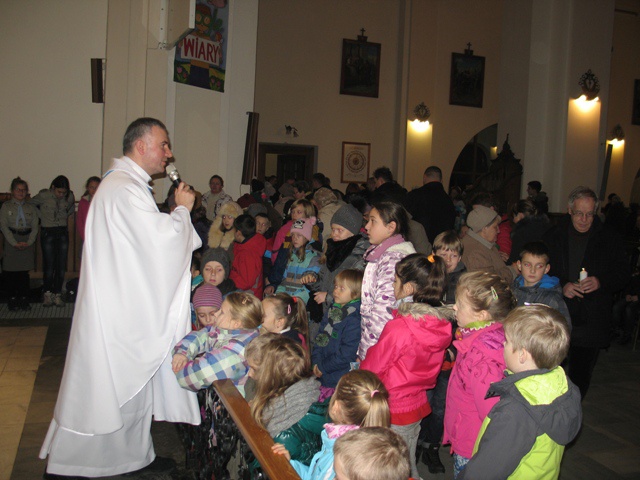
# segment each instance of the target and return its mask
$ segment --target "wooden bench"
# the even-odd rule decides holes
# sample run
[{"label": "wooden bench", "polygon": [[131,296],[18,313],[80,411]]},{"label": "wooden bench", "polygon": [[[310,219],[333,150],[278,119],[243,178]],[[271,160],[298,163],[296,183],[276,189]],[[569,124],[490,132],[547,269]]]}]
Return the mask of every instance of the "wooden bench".
[{"label": "wooden bench", "polygon": [[264,473],[272,480],[300,480],[300,478],[288,461],[284,456],[274,454],[271,449],[274,443],[268,432],[258,425],[251,414],[249,405],[236,388],[232,381],[228,380],[214,381],[213,385],[240,432],[260,464]]},{"label": "wooden bench", "polygon": [[[259,463],[264,476],[272,480],[301,480],[286,457],[272,453],[271,447],[275,444],[268,432],[258,425],[251,414],[249,405],[236,388],[231,380],[221,380],[213,383],[212,387],[215,394],[210,391],[199,391],[199,401],[204,400],[200,394],[206,392],[206,396],[217,395],[218,399],[213,407],[216,419],[212,420],[217,446],[208,446],[206,452],[201,452],[197,461],[189,467],[195,468],[200,479],[207,478],[217,472],[205,471],[208,462],[218,454],[218,460],[226,462],[230,456],[230,446],[234,446],[234,451],[238,454],[248,446]],[[238,438],[235,432],[229,432],[227,414],[244,440],[240,439],[241,444],[246,443],[243,448],[235,449],[235,443]],[[241,454],[240,465],[244,471],[248,472],[247,460]]]}]

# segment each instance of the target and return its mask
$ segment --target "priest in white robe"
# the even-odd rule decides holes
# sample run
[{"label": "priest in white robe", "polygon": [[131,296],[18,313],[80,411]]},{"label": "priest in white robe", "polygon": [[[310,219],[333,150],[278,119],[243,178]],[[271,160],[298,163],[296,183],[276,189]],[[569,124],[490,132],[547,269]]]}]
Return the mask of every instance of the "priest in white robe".
[{"label": "priest in white robe", "polygon": [[45,478],[63,478],[67,476],[98,477],[116,475],[141,469],[152,463],[155,457],[150,431],[152,416],[157,420],[198,424],[200,417],[195,393],[180,388],[171,369],[171,352],[173,347],[190,329],[190,263],[192,252],[202,244],[191,223],[189,213],[194,203],[194,193],[183,182],[176,190],[175,196],[177,207],[170,215],[159,212],[149,185],[152,175],[164,172],[168,159],[172,157],[168,133],[161,121],[142,117],[129,126],[123,140],[124,157],[114,160],[91,204],[87,219],[80,281],[64,372],[53,419],[40,454],[41,458],[49,457]]}]

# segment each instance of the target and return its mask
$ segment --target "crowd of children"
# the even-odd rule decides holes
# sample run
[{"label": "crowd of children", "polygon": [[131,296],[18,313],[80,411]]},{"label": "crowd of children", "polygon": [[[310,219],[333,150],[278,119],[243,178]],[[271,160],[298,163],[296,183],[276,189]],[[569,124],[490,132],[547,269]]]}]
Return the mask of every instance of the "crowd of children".
[{"label": "crowd of children", "polygon": [[[230,379],[250,403],[253,419],[274,438],[274,454],[285,455],[302,479],[417,479],[420,457],[432,473],[445,472],[439,456],[440,445],[450,445],[456,478],[557,478],[564,446],[577,435],[581,422],[580,397],[560,366],[566,355],[571,324],[557,279],[549,276],[549,254],[542,242],[526,243],[516,264],[520,274],[510,285],[497,274],[480,271],[466,273],[463,244],[455,231],[445,231],[435,238],[432,255],[418,254],[407,239],[409,220],[403,206],[387,200],[373,204],[366,218],[350,203],[337,208],[327,225],[318,225],[313,205],[305,198],[292,202],[290,219],[274,234],[267,214],[244,215],[233,206],[221,206],[213,247],[193,259],[193,330],[174,349],[173,368],[180,385],[191,390],[207,389],[215,380]],[[319,250],[324,236],[327,245],[324,253]]]}]

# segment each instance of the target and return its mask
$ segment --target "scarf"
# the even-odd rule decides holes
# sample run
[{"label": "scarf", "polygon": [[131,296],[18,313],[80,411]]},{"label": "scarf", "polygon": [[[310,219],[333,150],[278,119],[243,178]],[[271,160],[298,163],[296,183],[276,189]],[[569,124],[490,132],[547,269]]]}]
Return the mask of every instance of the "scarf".
[{"label": "scarf", "polygon": [[326,264],[328,269],[332,272],[340,266],[343,262],[351,253],[362,236],[358,234],[341,241],[335,241],[331,238],[327,240],[326,257]]},{"label": "scarf", "polygon": [[315,340],[315,344],[321,347],[325,347],[329,344],[330,338],[337,338],[337,333],[334,332],[334,326],[340,323],[343,319],[357,311],[360,307],[355,305],[360,302],[360,297],[342,305],[335,303],[330,308],[328,311],[328,322],[323,331],[318,333]]},{"label": "scarf", "polygon": [[300,380],[286,389],[283,395],[272,399],[263,411],[263,418],[267,426],[267,429],[271,437],[275,437],[283,431],[291,427],[301,420],[307,413],[312,404],[318,400],[320,383],[313,377]]}]

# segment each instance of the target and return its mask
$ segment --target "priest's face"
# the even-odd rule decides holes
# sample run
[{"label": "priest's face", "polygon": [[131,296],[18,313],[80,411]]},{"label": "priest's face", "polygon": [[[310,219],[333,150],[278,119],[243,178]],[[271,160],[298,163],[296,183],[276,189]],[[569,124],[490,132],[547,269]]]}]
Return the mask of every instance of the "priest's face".
[{"label": "priest's face", "polygon": [[140,140],[144,143],[141,154],[139,165],[144,169],[147,174],[152,175],[163,173],[167,164],[167,160],[173,156],[170,145],[168,134],[165,130],[157,126],[153,126],[149,132]]}]

